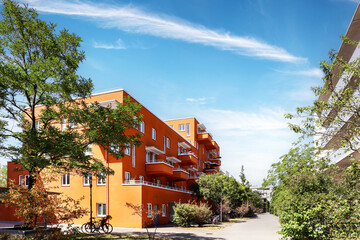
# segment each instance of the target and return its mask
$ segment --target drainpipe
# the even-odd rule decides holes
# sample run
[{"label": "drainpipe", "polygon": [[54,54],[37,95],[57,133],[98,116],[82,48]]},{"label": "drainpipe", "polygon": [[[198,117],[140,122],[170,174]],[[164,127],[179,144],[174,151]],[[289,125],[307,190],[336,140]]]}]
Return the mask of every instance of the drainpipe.
[{"label": "drainpipe", "polygon": [[222,222],[222,192],[221,190],[221,194],[220,207],[220,222]]}]

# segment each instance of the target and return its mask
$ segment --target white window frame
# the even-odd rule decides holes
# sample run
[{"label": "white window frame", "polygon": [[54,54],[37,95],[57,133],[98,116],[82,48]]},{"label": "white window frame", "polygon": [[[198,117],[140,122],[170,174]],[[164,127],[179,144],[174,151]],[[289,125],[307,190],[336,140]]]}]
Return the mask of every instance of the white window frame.
[{"label": "white window frame", "polygon": [[85,150],[84,154],[87,156],[93,155],[92,152],[93,147],[92,143],[90,144],[89,144]]},{"label": "white window frame", "polygon": [[84,175],[83,178],[83,186],[89,186],[90,184],[90,179],[92,179],[92,173],[88,173]]},{"label": "white window frame", "polygon": [[190,123],[187,123],[186,126],[186,136],[190,136]]},{"label": "white window frame", "polygon": [[147,203],[147,217],[150,218],[152,217],[152,204],[151,203]]},{"label": "white window frame", "polygon": [[131,156],[131,150],[130,146],[126,146],[124,150],[124,154],[130,156]]},{"label": "white window frame", "polygon": [[135,153],[136,147],[134,144],[132,147],[132,167],[135,168],[136,168],[136,154]]},{"label": "white window frame", "polygon": [[107,211],[106,207],[106,204],[104,203],[97,203],[97,217],[106,217],[106,209]]},{"label": "white window frame", "polygon": [[185,124],[179,124],[179,131],[185,131]]},{"label": "white window frame", "polygon": [[124,182],[129,181],[130,181],[131,177],[131,176],[130,172],[126,172],[125,170],[124,177]]},{"label": "white window frame", "polygon": [[42,128],[41,127],[40,121],[35,121],[35,127],[38,131]]},{"label": "white window frame", "polygon": [[70,186],[70,174],[68,173],[66,173],[62,175],[62,186]]},{"label": "white window frame", "polygon": [[162,204],[162,217],[166,217],[166,204]]},{"label": "white window frame", "polygon": [[23,184],[23,175],[19,175],[19,186],[22,186]]},{"label": "white window frame", "polygon": [[139,176],[139,179],[140,183],[144,183],[144,176]]},{"label": "white window frame", "polygon": [[156,140],[156,129],[152,128],[152,139],[155,140]]},{"label": "white window frame", "polygon": [[106,177],[107,178],[106,174],[102,172],[98,172],[97,175],[97,184],[98,186],[102,186],[106,185],[106,179],[107,181]]},{"label": "white window frame", "polygon": [[171,149],[170,148],[170,140],[171,139],[167,138],[167,143],[166,144],[167,148]]},{"label": "white window frame", "polygon": [[62,120],[62,131],[66,131],[67,127],[67,120],[68,119],[64,118]]},{"label": "white window frame", "polygon": [[29,185],[30,180],[30,176],[29,175],[25,175],[25,182],[24,183],[25,187],[28,187]]},{"label": "white window frame", "polygon": [[151,162],[151,153],[147,151],[146,154],[146,161],[147,163]]},{"label": "white window frame", "polygon": [[142,121],[140,124],[140,132],[145,133],[145,123]]}]

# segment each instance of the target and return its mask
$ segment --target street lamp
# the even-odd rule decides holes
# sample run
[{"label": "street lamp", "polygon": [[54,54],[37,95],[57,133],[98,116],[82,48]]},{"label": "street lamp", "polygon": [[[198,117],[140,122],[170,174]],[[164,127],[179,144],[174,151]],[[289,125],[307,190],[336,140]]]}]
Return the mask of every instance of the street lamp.
[{"label": "street lamp", "polygon": [[88,174],[89,178],[90,185],[89,183],[90,189],[90,225],[91,227],[93,223],[92,222],[92,218],[93,220],[92,215],[92,174],[90,174],[92,173]]}]

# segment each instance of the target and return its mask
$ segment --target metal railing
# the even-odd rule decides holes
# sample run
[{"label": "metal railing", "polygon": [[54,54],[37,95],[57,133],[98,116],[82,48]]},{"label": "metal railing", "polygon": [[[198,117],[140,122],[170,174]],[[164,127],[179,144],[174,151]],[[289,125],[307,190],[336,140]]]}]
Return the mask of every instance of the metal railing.
[{"label": "metal railing", "polygon": [[183,189],[172,186],[164,185],[151,182],[138,180],[125,180],[123,185],[143,185],[160,188],[174,191],[186,193],[191,194],[194,192],[187,190]]}]

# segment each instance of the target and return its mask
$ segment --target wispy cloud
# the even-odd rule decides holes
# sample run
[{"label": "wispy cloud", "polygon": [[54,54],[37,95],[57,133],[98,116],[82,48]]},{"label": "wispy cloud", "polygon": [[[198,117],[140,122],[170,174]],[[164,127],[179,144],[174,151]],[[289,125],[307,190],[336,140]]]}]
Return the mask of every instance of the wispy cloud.
[{"label": "wispy cloud", "polygon": [[120,39],[117,40],[115,45],[113,44],[100,43],[95,41],[93,41],[93,47],[95,48],[110,49],[115,50],[126,49],[126,48],[122,40]]},{"label": "wispy cloud", "polygon": [[226,32],[222,32],[209,29],[201,25],[194,24],[180,19],[164,15],[160,15],[146,12],[134,7],[128,6],[111,5],[85,2],[80,0],[73,2],[68,1],[24,0],[31,6],[42,12],[77,16],[84,17],[99,23],[101,27],[108,28],[114,28],[133,33],[146,34],[163,38],[167,38],[180,40],[192,43],[196,43],[214,47],[223,50],[231,51],[238,54],[286,62],[294,62],[305,61],[306,59],[292,55],[282,48],[265,43],[254,38],[236,36]]},{"label": "wispy cloud", "polygon": [[319,78],[323,77],[323,73],[321,69],[317,68],[311,68],[313,69],[299,70],[295,71],[291,71],[275,70],[278,72],[286,74],[295,75],[299,75],[311,77],[315,77]]},{"label": "wispy cloud", "polygon": [[208,101],[214,100],[214,98],[211,98],[201,97],[199,98],[186,98],[185,100],[190,103],[200,104],[202,105],[208,103]]}]

